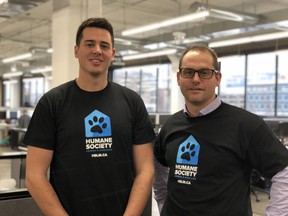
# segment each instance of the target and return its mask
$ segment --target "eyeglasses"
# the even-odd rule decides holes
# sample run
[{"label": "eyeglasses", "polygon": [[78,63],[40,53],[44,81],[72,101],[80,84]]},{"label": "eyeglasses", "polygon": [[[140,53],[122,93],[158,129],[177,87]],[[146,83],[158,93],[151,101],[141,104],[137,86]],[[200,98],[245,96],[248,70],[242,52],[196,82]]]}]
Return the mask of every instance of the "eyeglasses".
[{"label": "eyeglasses", "polygon": [[179,71],[180,75],[184,78],[193,78],[193,77],[197,71],[199,77],[202,79],[211,79],[211,78],[213,75],[213,73],[217,73],[218,71],[214,69],[201,69],[197,70],[190,68],[180,68]]}]

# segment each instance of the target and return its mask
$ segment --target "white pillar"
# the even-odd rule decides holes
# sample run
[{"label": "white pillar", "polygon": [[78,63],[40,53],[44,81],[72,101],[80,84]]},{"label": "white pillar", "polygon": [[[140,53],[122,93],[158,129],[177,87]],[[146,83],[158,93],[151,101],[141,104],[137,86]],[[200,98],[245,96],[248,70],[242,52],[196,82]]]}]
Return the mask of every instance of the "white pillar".
[{"label": "white pillar", "polygon": [[10,108],[16,108],[20,107],[20,100],[19,100],[21,96],[20,93],[20,88],[21,84],[20,86],[21,79],[19,77],[16,79],[12,79],[10,84]]},{"label": "white pillar", "polygon": [[182,109],[183,109],[185,103],[184,98],[181,92],[177,82],[177,73],[178,69],[179,61],[180,58],[174,55],[170,55],[168,56],[170,60],[172,65],[171,84],[171,96],[170,109],[170,113],[172,114]]},{"label": "white pillar", "polygon": [[71,80],[77,78],[79,69],[78,60],[74,56],[74,50],[76,34],[78,27],[82,21],[90,17],[102,17],[102,0],[53,0],[52,35],[52,45],[53,49],[52,60],[52,65],[53,69],[52,74],[52,87],[54,87]]}]

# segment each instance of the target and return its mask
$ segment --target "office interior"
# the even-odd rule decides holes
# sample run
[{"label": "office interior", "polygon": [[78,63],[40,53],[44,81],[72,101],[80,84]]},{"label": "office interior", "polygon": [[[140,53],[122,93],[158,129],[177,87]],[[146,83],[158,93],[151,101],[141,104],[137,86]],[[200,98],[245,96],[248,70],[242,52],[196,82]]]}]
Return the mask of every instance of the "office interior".
[{"label": "office interior", "polygon": [[[240,1],[220,0],[191,1],[187,0],[81,0],[0,0],[0,135],[0,149],[6,149],[0,153],[0,163],[9,164],[11,177],[16,178],[15,191],[0,190],[0,202],[18,198],[25,201],[28,206],[37,214],[34,204],[26,200],[30,197],[25,189],[24,178],[26,147],[20,140],[25,130],[16,127],[23,108],[27,108],[30,117],[41,96],[55,86],[77,77],[78,65],[73,53],[76,30],[81,21],[91,16],[101,16],[107,18],[114,26],[116,56],[109,70],[109,79],[136,91],[143,99],[157,134],[168,116],[184,107],[184,101],[177,85],[176,76],[180,55],[186,48],[196,44],[207,45],[217,52],[221,65],[222,79],[220,87],[215,92],[224,101],[262,116],[284,145],[288,145],[288,16],[287,12],[288,4],[287,0],[244,0]],[[148,206],[147,215],[152,215],[153,211]]]}]

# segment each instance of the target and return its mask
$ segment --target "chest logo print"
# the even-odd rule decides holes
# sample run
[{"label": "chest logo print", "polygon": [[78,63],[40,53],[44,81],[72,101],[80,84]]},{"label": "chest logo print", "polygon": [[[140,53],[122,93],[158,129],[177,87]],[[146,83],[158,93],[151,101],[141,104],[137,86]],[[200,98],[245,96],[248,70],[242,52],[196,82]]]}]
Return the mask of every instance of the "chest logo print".
[{"label": "chest logo print", "polygon": [[198,158],[200,149],[200,145],[199,144],[191,134],[183,143],[179,146],[177,156],[177,161],[175,161],[179,164],[196,165],[198,164]]},{"label": "chest logo print", "polygon": [[200,145],[192,135],[190,135],[186,140],[179,145],[176,160],[174,172],[174,176],[179,184],[191,185],[192,181],[196,180],[198,171],[198,160],[200,149]]},{"label": "chest logo print", "polygon": [[85,119],[85,133],[86,137],[104,137],[111,136],[111,128],[110,117],[97,110],[95,110],[89,114]]}]

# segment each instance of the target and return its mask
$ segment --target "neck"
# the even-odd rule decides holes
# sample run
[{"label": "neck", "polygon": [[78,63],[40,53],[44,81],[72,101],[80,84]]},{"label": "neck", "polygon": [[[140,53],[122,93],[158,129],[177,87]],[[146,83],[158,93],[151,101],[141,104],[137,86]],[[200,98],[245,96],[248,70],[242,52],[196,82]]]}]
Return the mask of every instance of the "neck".
[{"label": "neck", "polygon": [[208,101],[204,102],[200,103],[202,102],[193,102],[186,100],[185,101],[187,112],[193,117],[194,117],[199,115],[201,110],[207,107],[215,100],[216,96],[215,94],[215,97],[211,97]]},{"label": "neck", "polygon": [[190,116],[195,117],[199,115],[200,111],[202,108],[200,108],[194,105],[190,105],[192,104],[188,102],[187,104],[186,102],[186,106],[187,112],[188,112]]},{"label": "neck", "polygon": [[80,77],[78,77],[77,79],[76,77],[76,82],[79,88],[80,88],[85,91],[90,91],[90,92],[103,90],[107,85],[108,84],[108,80],[106,79],[91,79],[86,80]]}]

